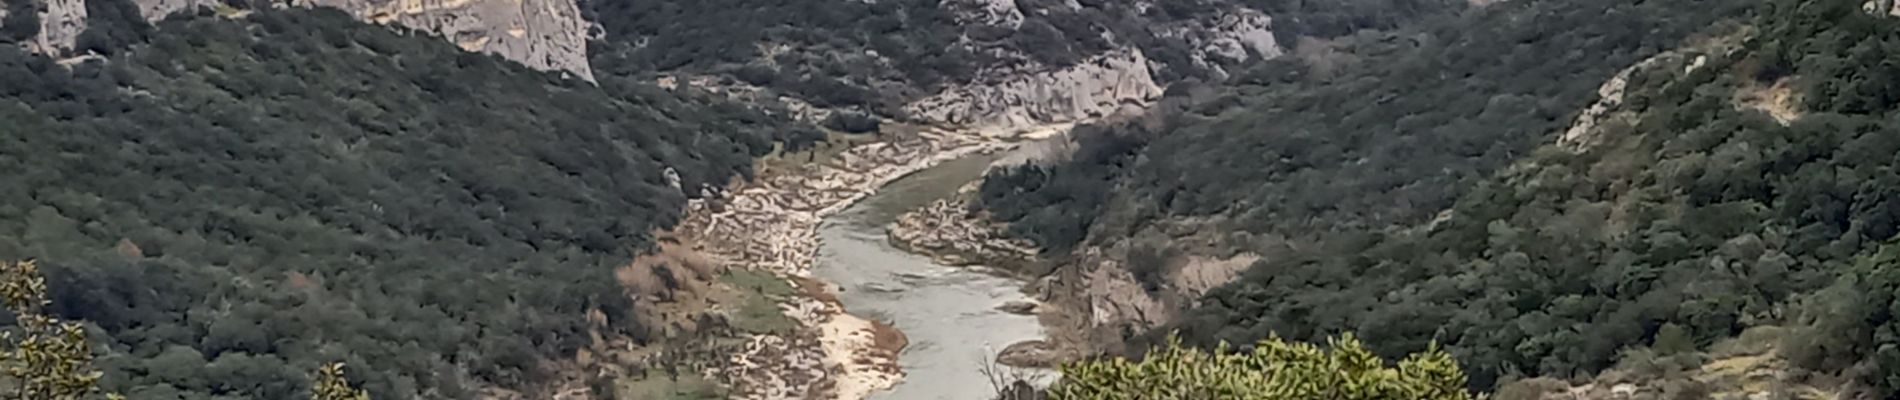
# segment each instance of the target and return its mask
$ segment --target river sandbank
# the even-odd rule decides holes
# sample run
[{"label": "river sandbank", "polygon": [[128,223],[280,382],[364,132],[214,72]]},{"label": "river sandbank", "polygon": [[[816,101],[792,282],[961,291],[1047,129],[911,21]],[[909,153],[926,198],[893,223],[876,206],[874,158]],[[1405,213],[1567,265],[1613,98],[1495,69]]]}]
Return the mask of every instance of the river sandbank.
[{"label": "river sandbank", "polygon": [[[910,133],[889,135],[885,140],[852,146],[828,160],[762,171],[753,181],[735,184],[724,197],[713,201],[693,201],[675,233],[700,246],[698,250],[726,267],[767,271],[799,284],[804,293],[835,293],[836,289],[811,278],[820,242],[818,230],[824,219],[873,194],[893,180],[940,163],[973,154],[1006,150],[1021,142],[1052,137],[1066,131],[1071,124],[1056,124],[1027,129],[1003,131],[963,131],[924,127]],[[724,367],[708,371],[733,388],[735,398],[760,399],[827,398],[855,400],[894,386],[904,375],[897,362],[901,335],[872,321],[847,313],[835,296],[801,294],[779,304],[783,311],[802,325],[796,333],[785,335],[755,335]]]}]

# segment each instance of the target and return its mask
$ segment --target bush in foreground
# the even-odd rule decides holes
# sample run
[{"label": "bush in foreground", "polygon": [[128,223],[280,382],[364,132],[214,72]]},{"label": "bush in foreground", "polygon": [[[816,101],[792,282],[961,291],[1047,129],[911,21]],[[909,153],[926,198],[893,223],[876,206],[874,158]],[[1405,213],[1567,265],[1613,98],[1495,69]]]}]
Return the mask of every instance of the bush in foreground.
[{"label": "bush in foreground", "polygon": [[1258,343],[1251,351],[1229,352],[1224,346],[1210,353],[1170,340],[1167,345],[1152,350],[1140,362],[1119,358],[1079,362],[1061,367],[1064,378],[1048,391],[1053,400],[1164,399],[1381,399],[1470,400],[1465,373],[1447,352],[1434,348],[1411,355],[1391,368],[1350,334],[1329,341],[1325,349],[1308,343],[1287,342],[1273,336]]}]

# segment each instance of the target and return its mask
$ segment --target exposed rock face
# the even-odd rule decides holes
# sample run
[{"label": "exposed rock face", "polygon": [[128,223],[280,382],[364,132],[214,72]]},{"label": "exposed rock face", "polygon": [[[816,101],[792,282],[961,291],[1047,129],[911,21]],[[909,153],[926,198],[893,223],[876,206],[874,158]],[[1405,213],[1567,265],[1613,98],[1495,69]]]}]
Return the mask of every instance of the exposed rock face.
[{"label": "exposed rock face", "polygon": [[996,359],[997,363],[1008,366],[1017,367],[1042,368],[1052,367],[1058,364],[1057,359],[1058,350],[1055,345],[1045,341],[1037,340],[1031,340],[1011,344],[999,353]]},{"label": "exposed rock face", "polygon": [[[346,11],[364,21],[386,24],[392,23],[440,35],[466,50],[492,53],[539,70],[563,70],[589,80],[593,79],[586,55],[587,33],[592,25],[582,17],[575,0],[291,0],[290,5],[306,7],[331,7]],[[214,4],[214,0],[135,0],[143,16],[154,21],[178,11]]]},{"label": "exposed rock face", "polygon": [[[1593,148],[1602,141],[1603,128],[1612,123],[1633,123],[1638,116],[1634,110],[1624,109],[1625,92],[1632,75],[1662,70],[1677,75],[1686,75],[1705,66],[1711,54],[1731,54],[1740,50],[1739,44],[1743,38],[1739,33],[1726,36],[1696,41],[1685,47],[1660,53],[1623,69],[1598,87],[1598,100],[1580,113],[1573,122],[1557,139],[1557,144],[1563,149],[1578,152]],[[1744,87],[1741,94],[1759,96],[1765,98],[1736,98],[1737,106],[1760,109],[1785,124],[1800,116],[1790,91],[1776,93],[1774,88]]]},{"label": "exposed rock face", "polygon": [[1596,130],[1598,126],[1619,117],[1625,119],[1633,117],[1630,113],[1612,114],[1623,104],[1626,87],[1631,74],[1653,64],[1659,58],[1650,58],[1626,68],[1601,85],[1598,90],[1599,100],[1581,112],[1573,123],[1558,139],[1560,145],[1573,151],[1580,151],[1594,146],[1597,140]]},{"label": "exposed rock face", "polygon": [[29,51],[56,57],[63,55],[75,46],[78,36],[85,30],[87,14],[85,0],[40,0],[40,30],[27,45]]},{"label": "exposed rock face", "polygon": [[[1154,79],[1157,66],[1139,49],[1125,44],[1118,49],[1096,55],[1068,67],[1053,67],[1026,62],[979,71],[977,81],[947,88],[937,94],[909,103],[905,110],[914,117],[928,122],[982,129],[1002,129],[1046,123],[1070,122],[1136,112],[1163,93],[1163,86]],[[1225,75],[1224,67],[1245,61],[1282,56],[1285,51],[1272,34],[1270,17],[1256,10],[1235,6],[1234,10],[1224,11],[1207,18],[1156,24],[1151,30],[1156,36],[1179,39],[1188,44],[1195,67],[1214,71],[1218,75]],[[1014,0],[961,0],[945,3],[965,25],[984,25],[1014,28],[1024,24],[1025,10]],[[974,50],[1001,59],[1028,60],[1018,49],[979,48]],[[1065,6],[1074,10],[1082,7],[1072,2]],[[1104,39],[1114,42],[1113,34],[1105,33]]]},{"label": "exposed rock face", "polygon": [[1255,262],[1262,258],[1258,255],[1247,253],[1223,259],[1193,255],[1186,256],[1180,268],[1168,271],[1167,277],[1173,288],[1180,292],[1196,297],[1204,294],[1208,291],[1232,281]]},{"label": "exposed rock face", "polygon": [[1225,12],[1214,18],[1176,26],[1161,32],[1160,36],[1178,38],[1197,45],[1190,56],[1199,67],[1225,72],[1222,66],[1252,59],[1256,55],[1262,58],[1274,58],[1283,55],[1285,50],[1276,40],[1271,30],[1271,18],[1256,10],[1241,8],[1235,11]]},{"label": "exposed rock face", "polygon": [[209,7],[219,3],[215,0],[133,0],[142,15],[147,21],[158,21],[176,12],[195,9],[202,6]]},{"label": "exposed rock face", "polygon": [[1900,17],[1900,3],[1893,0],[1871,0],[1863,3],[1862,10],[1867,13],[1875,15],[1883,15],[1891,17]]},{"label": "exposed rock face", "polygon": [[1077,292],[1087,306],[1089,327],[1098,329],[1111,328],[1118,329],[1125,326],[1140,328],[1133,331],[1143,331],[1172,320],[1177,308],[1150,294],[1119,260],[1104,255],[1099,248],[1084,249],[1079,272],[1071,282],[1079,286]]},{"label": "exposed rock face", "polygon": [[950,88],[938,94],[912,103],[905,108],[913,116],[929,122],[987,130],[1003,130],[1046,123],[1070,122],[1136,111],[1162,94],[1163,90],[1153,79],[1148,59],[1138,50],[1124,50],[1096,56],[1070,67],[1037,73],[1015,74],[996,83],[976,83]]},{"label": "exposed rock face", "polygon": [[[1150,331],[1174,321],[1179,314],[1208,291],[1232,281],[1256,262],[1272,255],[1226,251],[1220,243],[1231,238],[1210,234],[1205,221],[1175,221],[1141,230],[1125,237],[1078,248],[1054,267],[1054,271],[1036,282],[1034,288],[1041,303],[1037,313],[1049,331],[1055,350],[1050,355],[1055,362],[1069,361],[1106,351],[1121,351],[1132,334]],[[1136,277],[1132,263],[1161,263],[1152,267],[1160,273],[1149,277]],[[1159,253],[1158,260],[1138,261],[1137,252]],[[1274,236],[1250,240],[1272,243],[1285,240]]]}]

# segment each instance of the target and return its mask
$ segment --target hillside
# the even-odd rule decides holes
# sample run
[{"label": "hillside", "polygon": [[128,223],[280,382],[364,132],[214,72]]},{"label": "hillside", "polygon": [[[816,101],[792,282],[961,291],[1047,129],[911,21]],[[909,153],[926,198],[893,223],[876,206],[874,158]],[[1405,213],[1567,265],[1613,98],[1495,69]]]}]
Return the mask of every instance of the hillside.
[{"label": "hillside", "polygon": [[1303,35],[1336,35],[1361,27],[1381,28],[1447,8],[1445,0],[1361,0],[1322,5],[1280,0],[1195,0],[1150,2],[1019,0],[896,0],[871,2],[811,0],[630,1],[585,1],[583,7],[605,32],[593,47],[596,68],[606,75],[655,76],[745,92],[766,92],[753,97],[921,122],[989,129],[1011,129],[1040,122],[1068,122],[1123,113],[1158,98],[1165,88],[1177,82],[1219,81],[1249,63],[1283,54]]},{"label": "hillside", "polygon": [[[903,104],[959,84],[1000,82],[1020,72],[1068,68],[1115,49],[1137,49],[1163,66],[1158,81],[1213,74],[1225,65],[1279,53],[1264,15],[1228,7],[1215,7],[1217,0],[1170,1],[1146,10],[1119,2],[1094,2],[1081,8],[1059,1],[917,0],[842,2],[817,0],[622,1],[586,1],[588,12],[605,30],[604,40],[596,45],[604,73],[632,74],[655,72],[726,75],[748,84],[781,90],[821,107],[843,107],[898,116]],[[1200,26],[1223,18],[1226,26]]]},{"label": "hillside", "polygon": [[[86,323],[96,338],[102,388],[137,398],[292,398],[304,395],[310,370],[344,361],[349,380],[381,398],[493,398],[604,397],[650,389],[646,377],[711,372],[749,339],[789,345],[745,357],[822,357],[827,369],[850,355],[812,345],[819,326],[781,314],[806,298],[781,277],[731,271],[763,267],[710,262],[666,232],[681,221],[689,198],[720,195],[767,154],[798,154],[826,136],[814,123],[859,132],[873,114],[987,133],[1138,110],[1172,81],[1219,80],[1229,68],[1283,52],[1265,15],[1230,3],[1202,2],[1143,5],[1036,2],[617,2],[346,2],[14,1],[1,21],[0,160],[9,192],[0,201],[0,260],[37,260],[48,278],[54,315]],[[748,371],[757,381],[825,391],[840,378],[793,363]],[[933,130],[923,141],[964,152],[1000,144],[991,136]],[[1336,30],[1326,11],[1290,8],[1288,29]],[[918,67],[926,58],[965,53],[972,59],[927,61],[951,76]],[[576,64],[575,38],[587,37],[586,65]],[[892,163],[949,156],[912,151]],[[678,387],[733,385],[690,379]]]},{"label": "hillside", "polygon": [[95,323],[106,339],[105,386],[137,399],[300,397],[303,376],[321,362],[348,361],[351,375],[380,398],[467,398],[484,389],[534,390],[557,376],[556,364],[594,343],[587,332],[642,339],[659,327],[641,326],[611,271],[655,243],[649,233],[675,224],[692,190],[749,174],[754,158],[782,145],[797,148],[817,139],[817,131],[733,103],[639,85],[593,85],[465,51],[426,35],[361,24],[334,10],[260,9],[234,20],[204,12],[149,27],[136,17],[116,21],[125,33],[108,58],[69,66],[0,45],[0,131],[0,187],[0,259],[37,259],[46,266],[58,314]]},{"label": "hillside", "polygon": [[[52,314],[85,327],[104,389],[138,399],[303,398],[311,376],[385,398],[864,397],[908,379],[900,369],[905,327],[845,309],[833,284],[812,279],[824,218],[904,175],[957,156],[998,151],[1082,125],[989,175],[973,191],[906,217],[891,237],[921,251],[1002,249],[1009,254],[943,254],[1027,276],[1052,342],[1005,348],[1026,366],[1086,359],[1052,396],[1143,396],[1129,393],[1261,393],[1359,373],[1391,383],[1366,393],[1430,392],[1432,398],[1889,398],[1900,392],[1895,290],[1900,282],[1900,139],[1889,122],[1900,110],[1900,78],[1890,64],[1900,43],[1900,6],[1845,0],[1339,0],[1067,0],[339,0],[224,2],[189,0],[0,0],[0,263],[44,269]],[[1160,343],[1160,356],[1137,361],[1089,355],[1137,355]],[[1285,363],[1319,368],[1265,376]]]},{"label": "hillside", "polygon": [[[1646,350],[1696,352],[1755,327],[1797,327],[1767,340],[1790,367],[1771,373],[1783,377],[1840,375],[1883,397],[1893,392],[1891,359],[1876,349],[1889,340],[1888,252],[1872,255],[1895,231],[1892,132],[1885,121],[1895,109],[1888,50],[1900,25],[1852,1],[1719,2],[1516,1],[1499,3],[1400,30],[1343,37],[1325,57],[1289,57],[1238,76],[1229,86],[1185,92],[1142,121],[1096,128],[1068,159],[999,172],[987,178],[980,204],[1014,233],[1040,243],[1054,266],[1055,297],[1097,319],[1080,327],[1100,343],[1149,343],[1170,331],[1201,346],[1250,342],[1273,335],[1307,342],[1352,330],[1385,357],[1400,356],[1438,342],[1466,366],[1477,389],[1531,376],[1586,377],[1632,361]],[[1179,280],[1208,259],[1256,260],[1234,282],[1203,292]],[[1116,282],[1135,282],[1136,295],[1101,293]]]}]

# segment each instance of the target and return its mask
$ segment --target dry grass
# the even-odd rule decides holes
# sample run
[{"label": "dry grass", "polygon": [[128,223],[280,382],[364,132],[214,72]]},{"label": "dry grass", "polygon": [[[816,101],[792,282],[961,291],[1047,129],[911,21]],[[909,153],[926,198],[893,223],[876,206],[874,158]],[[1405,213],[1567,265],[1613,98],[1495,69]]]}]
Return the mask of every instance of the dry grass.
[{"label": "dry grass", "polygon": [[638,257],[626,266],[616,269],[614,278],[635,298],[653,296],[670,299],[677,290],[698,293],[704,290],[705,284],[712,281],[718,274],[716,266],[705,257],[690,246],[675,239],[662,235],[663,239],[657,250],[649,254]]}]

